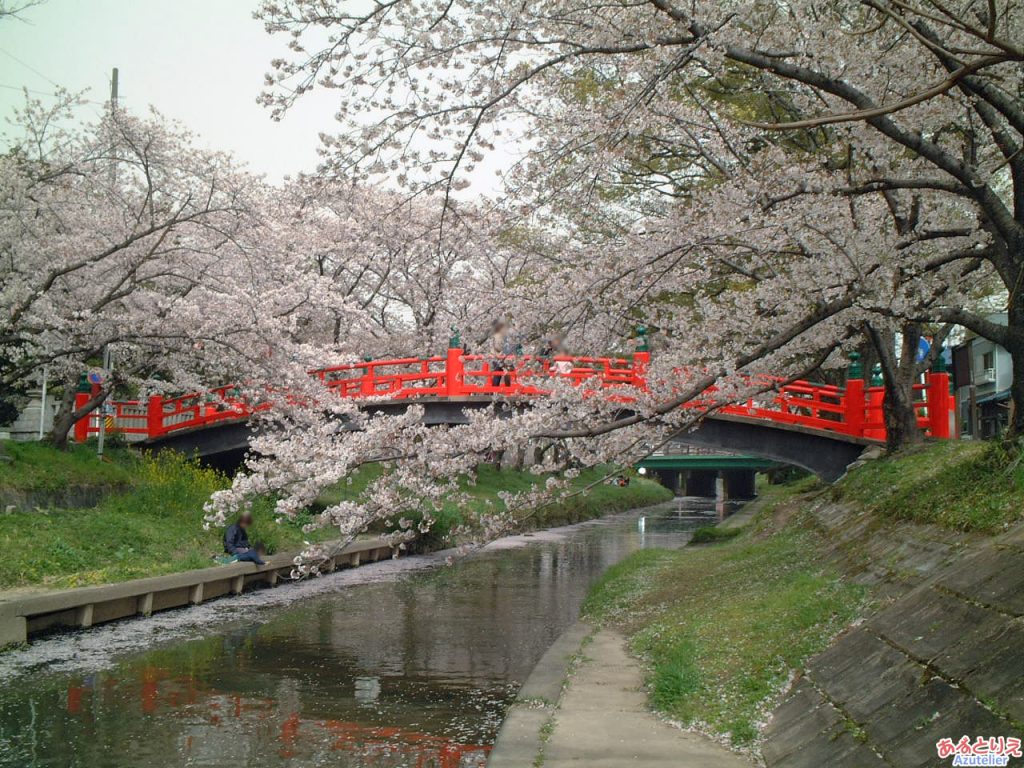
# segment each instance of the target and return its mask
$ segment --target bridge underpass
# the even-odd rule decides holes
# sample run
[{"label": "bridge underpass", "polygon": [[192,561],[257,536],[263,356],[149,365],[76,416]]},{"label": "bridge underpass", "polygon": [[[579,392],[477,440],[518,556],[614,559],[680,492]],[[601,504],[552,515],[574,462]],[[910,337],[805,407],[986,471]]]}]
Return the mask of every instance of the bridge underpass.
[{"label": "bridge underpass", "polygon": [[752,456],[731,454],[673,442],[635,465],[648,476],[658,481],[677,495],[714,498],[720,501],[747,500],[756,497],[756,474],[784,466],[779,462]]},{"label": "bridge underpass", "polygon": [[[667,472],[686,470],[684,479],[669,479],[674,483],[685,483],[688,476],[693,492],[686,495],[715,495],[702,493],[716,472],[727,472],[736,493],[749,482],[743,479],[753,473],[784,465],[800,467],[831,483],[842,476],[850,464],[874,441],[747,417],[716,414],[704,418],[695,426],[676,435],[672,444],[691,446],[690,457],[648,458],[640,465]],[[230,473],[240,466],[249,448],[252,432],[246,417],[219,419],[208,425],[170,431],[142,444],[154,450],[169,449],[196,456],[209,465]],[[415,402],[423,408],[423,422],[429,425],[456,425],[469,423],[469,411],[492,407],[494,401],[489,397],[453,399],[424,398]],[[404,411],[411,403],[406,401],[367,404],[376,411],[392,414]],[[507,407],[498,411],[498,418],[530,406],[526,399],[516,402],[506,402]],[[711,453],[699,454],[700,449]]]}]

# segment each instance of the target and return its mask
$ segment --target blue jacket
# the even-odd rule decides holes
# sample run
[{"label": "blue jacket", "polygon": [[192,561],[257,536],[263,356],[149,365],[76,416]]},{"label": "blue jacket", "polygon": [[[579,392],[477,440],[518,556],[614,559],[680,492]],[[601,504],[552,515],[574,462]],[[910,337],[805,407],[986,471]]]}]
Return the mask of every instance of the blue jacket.
[{"label": "blue jacket", "polygon": [[227,528],[224,535],[224,551],[230,554],[238,554],[242,551],[251,549],[246,530],[237,523],[234,523]]}]

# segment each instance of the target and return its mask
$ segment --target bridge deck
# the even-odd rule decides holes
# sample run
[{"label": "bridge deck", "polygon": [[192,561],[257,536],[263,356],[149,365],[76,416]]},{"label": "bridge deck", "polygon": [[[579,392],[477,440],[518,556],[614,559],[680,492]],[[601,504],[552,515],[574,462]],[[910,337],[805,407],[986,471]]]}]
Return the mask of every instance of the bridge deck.
[{"label": "bridge deck", "polygon": [[[467,354],[453,347],[444,356],[371,361],[316,370],[309,373],[337,396],[380,406],[404,407],[410,403],[470,407],[500,399],[524,402],[549,395],[559,382],[583,389],[586,397],[600,397],[627,407],[652,393],[647,377],[650,353],[639,352],[628,358],[555,356],[551,358],[520,356],[501,358]],[[885,441],[883,410],[884,387],[867,387],[862,379],[850,379],[845,387],[802,381],[788,382],[768,376],[745,376],[740,384],[759,393],[741,402],[722,402],[719,390],[713,387],[681,407],[714,413],[714,418],[747,419],[781,428],[865,443]],[[143,401],[111,401],[106,412],[87,417],[75,424],[75,440],[83,441],[104,427],[137,439],[156,440],[171,434],[243,420],[271,405],[248,397],[237,386],[229,385],[170,398],[155,395]],[[919,424],[932,437],[949,438],[954,403],[950,394],[948,373],[931,373],[915,389]],[[77,395],[77,406],[83,406],[91,396],[88,391]],[[672,391],[671,382],[657,382],[656,391]],[[676,372],[682,387],[688,378],[685,371]]]}]

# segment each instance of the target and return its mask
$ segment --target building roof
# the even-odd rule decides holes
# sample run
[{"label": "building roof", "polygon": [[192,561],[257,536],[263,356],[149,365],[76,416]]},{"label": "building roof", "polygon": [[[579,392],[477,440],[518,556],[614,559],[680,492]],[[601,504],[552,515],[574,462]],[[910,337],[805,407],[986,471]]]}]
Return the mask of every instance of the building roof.
[{"label": "building roof", "polygon": [[976,404],[979,405],[1007,400],[1010,398],[1010,389],[1006,389],[983,397],[976,400]]}]

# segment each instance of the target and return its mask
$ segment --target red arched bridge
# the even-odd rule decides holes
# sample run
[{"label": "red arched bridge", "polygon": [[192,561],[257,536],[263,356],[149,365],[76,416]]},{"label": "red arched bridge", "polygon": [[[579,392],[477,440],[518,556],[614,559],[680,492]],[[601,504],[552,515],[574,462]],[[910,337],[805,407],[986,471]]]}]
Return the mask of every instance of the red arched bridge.
[{"label": "red arched bridge", "polygon": [[[401,410],[414,401],[428,407],[430,423],[459,423],[465,421],[465,409],[483,407],[498,399],[510,399],[521,404],[550,393],[552,382],[559,379],[593,388],[628,411],[638,392],[647,391],[646,374],[651,354],[639,351],[629,358],[556,356],[548,358],[517,356],[498,360],[492,355],[467,354],[454,347],[443,356],[370,361],[310,371],[340,397],[363,400],[377,410]],[[802,381],[787,382],[766,378],[756,382],[767,390],[747,401],[717,407],[697,428],[678,435],[680,441],[793,463],[827,477],[838,475],[866,444],[884,442],[886,434],[882,408],[884,387],[866,385],[861,378],[851,378],[845,387]],[[248,442],[246,423],[253,413],[270,406],[245,399],[234,385],[172,397],[154,395],[145,400],[109,402],[105,410],[80,420],[74,428],[75,440],[83,441],[100,430],[100,420],[105,419],[107,429],[141,441],[205,453],[195,433],[234,425],[239,441]],[[919,425],[933,438],[950,438],[953,405],[948,374],[932,372],[915,389]],[[682,407],[707,409],[711,399],[695,400]],[[77,404],[81,407],[92,395],[79,392]],[[823,451],[837,454],[827,459],[812,455]]]}]

